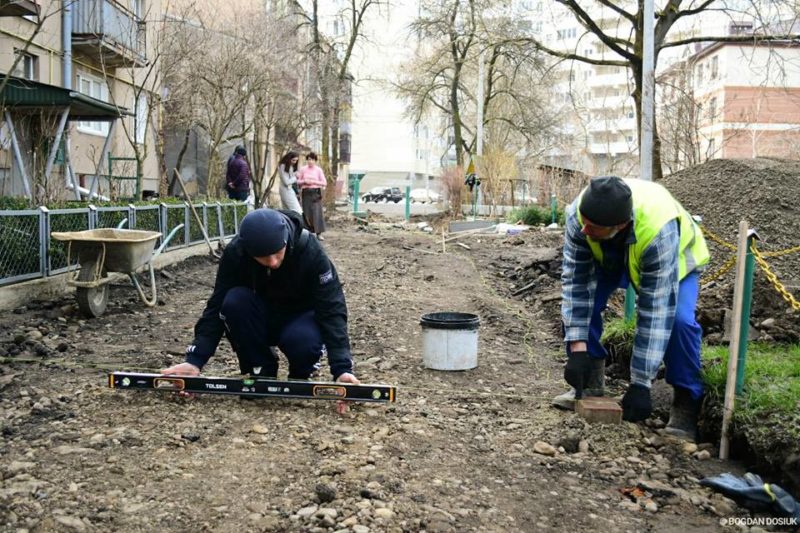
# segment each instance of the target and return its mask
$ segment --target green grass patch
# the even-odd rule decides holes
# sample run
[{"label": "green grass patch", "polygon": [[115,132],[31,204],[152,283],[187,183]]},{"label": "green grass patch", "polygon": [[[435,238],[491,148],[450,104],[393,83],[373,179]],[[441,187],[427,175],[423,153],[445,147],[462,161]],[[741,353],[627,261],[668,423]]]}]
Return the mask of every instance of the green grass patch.
[{"label": "green grass patch", "polygon": [[[749,343],[745,368],[743,396],[736,404],[736,418],[752,420],[775,413],[796,413],[800,408],[800,345],[780,345],[760,343]],[[723,399],[727,372],[728,346],[704,346],[702,353],[703,365],[703,377],[711,393]]]},{"label": "green grass patch", "polygon": [[[550,209],[533,205],[532,206],[522,207],[513,209],[507,216],[507,221],[512,224],[521,221],[523,224],[533,226],[544,225],[548,225],[552,223],[552,213]],[[565,220],[564,212],[561,209],[557,209],[556,214],[556,221],[563,227]]]}]

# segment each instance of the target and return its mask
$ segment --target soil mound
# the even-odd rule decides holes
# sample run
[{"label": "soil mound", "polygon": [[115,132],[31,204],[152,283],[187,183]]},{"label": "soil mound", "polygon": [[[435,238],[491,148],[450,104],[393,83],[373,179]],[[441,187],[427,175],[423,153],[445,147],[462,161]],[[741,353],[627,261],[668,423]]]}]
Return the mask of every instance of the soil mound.
[{"label": "soil mound", "polygon": [[[757,248],[763,252],[783,250],[800,246],[800,161],[762,158],[744,160],[719,159],[666,176],[662,182],[691,213],[702,217],[702,226],[713,234],[707,239],[712,253],[711,264],[703,279],[705,284],[700,299],[700,320],[711,342],[724,338],[723,309],[731,305],[734,268],[710,283],[712,276],[736,252],[714,241],[716,236],[728,243],[736,244],[739,221],[745,218],[761,237]],[[800,313],[792,312],[790,306],[767,280],[761,269],[757,267],[751,322],[758,330],[752,333],[764,340],[800,342]],[[800,250],[777,257],[769,257],[767,261],[778,278],[796,298],[800,297]]]}]

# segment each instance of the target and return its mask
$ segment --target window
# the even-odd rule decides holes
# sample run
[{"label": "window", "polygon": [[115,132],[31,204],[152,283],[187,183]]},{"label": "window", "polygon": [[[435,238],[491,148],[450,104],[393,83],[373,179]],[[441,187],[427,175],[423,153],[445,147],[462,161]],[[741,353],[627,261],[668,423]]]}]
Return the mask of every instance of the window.
[{"label": "window", "polygon": [[716,117],[717,98],[715,97],[714,97],[710,99],[708,107],[708,118],[713,121]]},{"label": "window", "polygon": [[627,118],[629,119],[633,119],[635,115],[634,111],[629,111],[627,114]]},{"label": "window", "polygon": [[[86,74],[80,73],[77,77],[77,87],[79,92],[105,102],[108,102],[108,91],[104,81]],[[109,124],[106,122],[92,122],[82,121],[78,123],[78,130],[84,133],[95,135],[106,136],[109,130]]]},{"label": "window", "polygon": [[701,63],[697,65],[696,69],[696,73],[697,83],[699,84],[703,83],[703,64]]},{"label": "window", "polygon": [[711,61],[711,67],[710,78],[715,80],[718,76],[719,62],[719,56],[714,56]]},{"label": "window", "polygon": [[15,49],[15,53],[21,57],[13,73],[14,76],[30,80],[38,80],[38,57],[34,55]]},{"label": "window", "polygon": [[142,92],[136,102],[136,110],[134,127],[135,137],[135,142],[138,144],[144,144],[146,138],[145,136],[147,128],[148,112],[147,97]]},{"label": "window", "polygon": [[715,154],[715,139],[711,138],[709,141],[707,149],[706,156],[708,158],[712,158]]},{"label": "window", "polygon": [[627,135],[626,138],[627,142],[630,143],[634,142],[634,137],[631,135]]}]

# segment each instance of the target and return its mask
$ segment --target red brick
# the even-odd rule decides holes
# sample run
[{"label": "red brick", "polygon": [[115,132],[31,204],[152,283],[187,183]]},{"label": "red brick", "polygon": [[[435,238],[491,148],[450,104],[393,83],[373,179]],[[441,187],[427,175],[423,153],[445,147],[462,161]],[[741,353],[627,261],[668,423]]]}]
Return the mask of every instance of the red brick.
[{"label": "red brick", "polygon": [[622,410],[618,403],[611,398],[601,397],[588,397],[581,400],[577,400],[575,406],[575,411],[590,423],[599,423],[618,424],[622,422]]}]

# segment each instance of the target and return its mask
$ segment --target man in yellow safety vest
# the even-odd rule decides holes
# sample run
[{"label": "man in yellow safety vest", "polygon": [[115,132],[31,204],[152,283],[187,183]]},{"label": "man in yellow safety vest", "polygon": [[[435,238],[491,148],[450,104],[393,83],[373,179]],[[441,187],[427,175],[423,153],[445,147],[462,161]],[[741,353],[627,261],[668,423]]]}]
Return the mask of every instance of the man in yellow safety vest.
[{"label": "man in yellow safety vest", "polygon": [[575,398],[586,396],[602,396],[604,392],[604,363],[607,352],[600,342],[603,326],[601,315],[613,290],[632,285],[638,295],[638,313],[631,365],[631,383],[622,400],[623,418],[629,421],[644,421],[652,412],[650,387],[663,360],[666,367],[666,379],[675,389],[667,432],[681,438],[696,440],[697,422],[703,391],[700,369],[701,329],[695,319],[699,274],[709,259],[709,252],[700,229],[685,210],[662,185],[640,180],[626,180],[616,177],[599,177],[592,180],[567,210],[562,278],[562,316],[568,361],[565,367],[565,380],[575,389],[556,398],[554,404],[571,409]]}]

